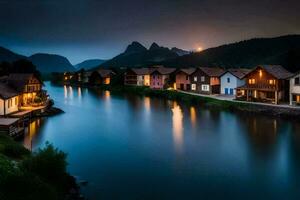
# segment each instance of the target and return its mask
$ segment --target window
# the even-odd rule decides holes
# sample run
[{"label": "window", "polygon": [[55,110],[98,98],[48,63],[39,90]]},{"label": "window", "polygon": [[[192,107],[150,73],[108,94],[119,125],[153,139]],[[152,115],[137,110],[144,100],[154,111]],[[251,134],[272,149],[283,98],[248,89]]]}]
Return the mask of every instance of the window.
[{"label": "window", "polygon": [[255,79],[249,79],[248,83],[249,81],[249,84],[255,84]]},{"label": "window", "polygon": [[201,76],[201,82],[205,82],[205,76]]},{"label": "window", "polygon": [[202,85],[201,89],[203,90],[201,91],[209,91],[209,85]]},{"label": "window", "polygon": [[296,78],[295,79],[295,85],[299,85],[300,83],[300,78],[298,77]]},{"label": "window", "polygon": [[194,76],[194,80],[196,83],[197,79],[197,76]]},{"label": "window", "polygon": [[144,76],[142,76],[143,81],[144,80]]},{"label": "window", "polygon": [[186,80],[189,80],[189,76],[186,76]]},{"label": "window", "polygon": [[194,92],[196,89],[196,84],[192,84],[191,87],[191,88]]},{"label": "window", "polygon": [[15,100],[15,104],[17,107],[18,103],[18,98],[16,96]]},{"label": "window", "polygon": [[230,83],[230,78],[227,78],[227,83]]},{"label": "window", "polygon": [[269,81],[270,86],[271,85],[275,85],[276,81],[272,79],[270,80]]}]

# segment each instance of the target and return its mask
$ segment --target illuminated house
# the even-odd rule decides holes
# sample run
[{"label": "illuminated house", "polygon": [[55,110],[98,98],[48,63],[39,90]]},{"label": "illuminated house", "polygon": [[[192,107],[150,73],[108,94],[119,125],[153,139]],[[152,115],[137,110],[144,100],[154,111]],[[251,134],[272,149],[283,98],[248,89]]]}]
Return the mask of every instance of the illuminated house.
[{"label": "illuminated house", "polygon": [[224,72],[225,71],[221,68],[213,67],[200,67],[195,70],[195,72],[191,74],[191,87],[192,91],[202,94],[220,94],[220,77]]},{"label": "illuminated house", "polygon": [[151,69],[147,68],[131,68],[127,70],[124,75],[124,84],[126,85],[143,86],[150,86],[150,77]]},{"label": "illuminated house", "polygon": [[48,102],[48,96],[46,91],[42,90],[43,84],[39,78],[33,74],[11,74],[6,77],[1,79],[0,86],[0,115],[8,115],[18,111],[24,107],[46,106]]},{"label": "illuminated house", "polygon": [[221,81],[221,94],[226,95],[236,95],[236,88],[241,86],[245,85],[245,76],[251,71],[248,69],[229,69],[220,77]]},{"label": "illuminated house", "polygon": [[176,89],[183,90],[191,90],[191,76],[189,76],[197,70],[194,68],[183,68],[176,71]]},{"label": "illuminated house", "polygon": [[290,105],[300,105],[300,72],[297,73],[290,78]]},{"label": "illuminated house", "polygon": [[5,116],[18,111],[19,109],[19,95],[22,94],[13,89],[6,83],[0,83],[0,116]]},{"label": "illuminated house", "polygon": [[251,71],[246,75],[246,81],[245,85],[237,88],[237,93],[236,98],[240,100],[250,101],[271,103],[278,104],[279,102],[287,100],[288,98],[289,83],[287,79],[293,75],[281,66],[277,65],[262,65],[257,67]]},{"label": "illuminated house", "polygon": [[176,70],[175,68],[171,68],[159,67],[153,69],[150,75],[150,88],[153,89],[165,89],[172,88],[174,87],[174,83],[172,75],[173,75]]},{"label": "illuminated house", "polygon": [[89,84],[94,85],[100,85],[104,84],[105,85],[109,85],[111,81],[112,76],[116,75],[115,74],[112,70],[106,69],[98,69],[100,70],[93,71],[90,76],[89,79]]}]

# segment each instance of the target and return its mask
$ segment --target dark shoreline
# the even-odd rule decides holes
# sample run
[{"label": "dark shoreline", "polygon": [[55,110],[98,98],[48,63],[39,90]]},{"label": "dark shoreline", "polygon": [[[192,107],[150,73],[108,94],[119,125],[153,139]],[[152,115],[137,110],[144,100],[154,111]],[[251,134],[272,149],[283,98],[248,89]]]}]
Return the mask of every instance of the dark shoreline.
[{"label": "dark shoreline", "polygon": [[[204,106],[204,107],[215,110],[225,110],[233,112],[238,112],[244,114],[258,114],[263,115],[283,118],[291,120],[297,120],[297,117],[300,117],[300,109],[295,108],[281,107],[277,107],[273,105],[262,105],[254,104],[238,101],[231,101],[215,99],[210,97],[206,97],[188,94],[182,93],[172,90],[154,90],[147,87],[133,86],[106,85],[98,86],[91,86],[74,84],[70,84],[70,86],[80,87],[94,89],[109,90],[114,94],[119,94],[126,93],[133,94],[141,96],[155,97],[162,98],[179,101],[187,104]],[[56,84],[60,86],[63,84]]]}]

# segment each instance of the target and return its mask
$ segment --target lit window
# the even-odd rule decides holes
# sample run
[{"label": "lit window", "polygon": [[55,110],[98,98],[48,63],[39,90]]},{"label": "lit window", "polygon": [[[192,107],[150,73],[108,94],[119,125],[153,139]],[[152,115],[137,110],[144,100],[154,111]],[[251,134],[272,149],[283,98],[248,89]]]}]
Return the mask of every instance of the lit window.
[{"label": "lit window", "polygon": [[194,76],[194,80],[196,83],[197,79],[197,76]]},{"label": "lit window", "polygon": [[191,87],[192,85],[191,89],[195,91],[196,89],[196,84],[192,84]]},{"label": "lit window", "polygon": [[259,76],[262,77],[262,70],[259,70]]}]

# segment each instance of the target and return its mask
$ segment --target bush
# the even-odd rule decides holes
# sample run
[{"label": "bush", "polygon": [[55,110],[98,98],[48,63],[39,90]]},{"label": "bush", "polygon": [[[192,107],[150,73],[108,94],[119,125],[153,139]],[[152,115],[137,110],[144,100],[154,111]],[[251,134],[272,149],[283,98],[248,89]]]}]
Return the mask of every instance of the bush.
[{"label": "bush", "polygon": [[14,158],[21,158],[25,155],[29,155],[30,153],[30,151],[22,146],[18,144],[8,144],[4,146],[3,150],[3,154],[9,157]]}]

